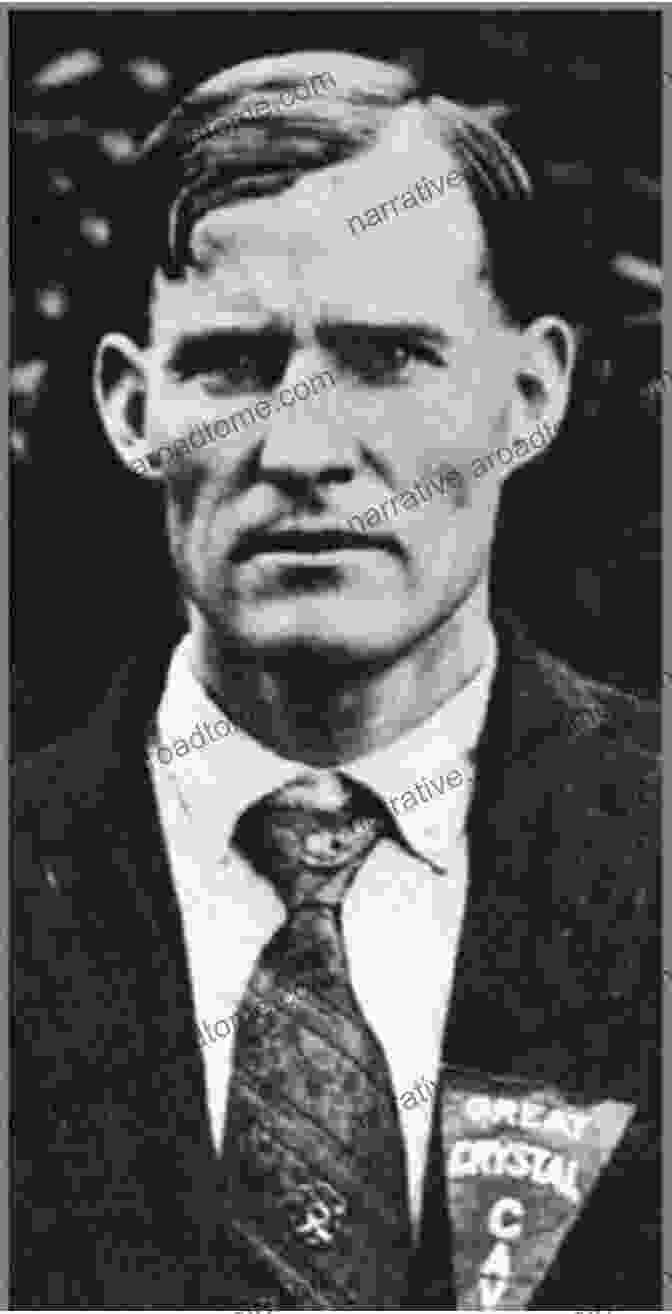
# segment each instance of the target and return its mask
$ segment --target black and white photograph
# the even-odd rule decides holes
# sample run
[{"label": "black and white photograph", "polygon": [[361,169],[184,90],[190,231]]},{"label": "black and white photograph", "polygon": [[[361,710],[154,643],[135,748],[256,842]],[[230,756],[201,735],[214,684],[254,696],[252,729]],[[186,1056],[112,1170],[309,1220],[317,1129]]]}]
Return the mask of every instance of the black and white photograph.
[{"label": "black and white photograph", "polygon": [[661,128],[672,78],[663,68],[661,8],[351,5],[14,6],[10,11],[11,977],[10,1308],[22,1310],[622,1310],[664,1309],[661,1226],[660,708],[672,678],[660,661],[662,414],[672,376],[662,354]]}]

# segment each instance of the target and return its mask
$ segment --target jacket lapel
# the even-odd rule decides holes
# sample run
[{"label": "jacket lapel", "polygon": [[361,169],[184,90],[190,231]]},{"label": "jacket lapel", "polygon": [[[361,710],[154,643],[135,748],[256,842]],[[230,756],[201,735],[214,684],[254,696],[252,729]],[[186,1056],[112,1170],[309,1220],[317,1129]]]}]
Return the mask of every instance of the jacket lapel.
[{"label": "jacket lapel", "polygon": [[[69,921],[78,944],[83,945],[81,992],[96,990],[99,1006],[95,1012],[104,1019],[96,1042],[109,1067],[111,1053],[116,1053],[120,1087],[127,1085],[131,1073],[136,1115],[157,1130],[158,1139],[167,1146],[192,1144],[196,1159],[214,1159],[207,1115],[203,1065],[195,1028],[193,1001],[181,922],[146,757],[146,739],[163,684],[166,661],[145,670],[135,661],[125,667],[64,765],[60,801],[47,789],[40,815],[40,860],[62,924]],[[191,1173],[185,1172],[185,1189]]]},{"label": "jacket lapel", "polygon": [[[485,729],[476,753],[476,786],[468,821],[470,882],[450,1009],[444,1033],[442,1080],[435,1113],[421,1262],[427,1276],[449,1232],[453,1240],[452,1272],[440,1260],[432,1293],[438,1299],[454,1299],[464,1308],[524,1308],[531,1304],[582,1214],[586,1200],[625,1144],[643,1091],[631,1061],[644,1042],[635,1025],[624,1024],[622,1000],[634,983],[619,979],[628,960],[628,939],[636,933],[619,873],[633,844],[631,820],[613,848],[614,817],[603,812],[600,789],[605,780],[604,741],[570,732],[568,705],[541,668],[536,654],[513,628],[499,629],[500,657]],[[499,1173],[496,1146],[511,1142],[510,1177]],[[470,1108],[491,1115],[481,1126],[468,1117]],[[627,778],[628,764],[622,759],[615,771]]]}]

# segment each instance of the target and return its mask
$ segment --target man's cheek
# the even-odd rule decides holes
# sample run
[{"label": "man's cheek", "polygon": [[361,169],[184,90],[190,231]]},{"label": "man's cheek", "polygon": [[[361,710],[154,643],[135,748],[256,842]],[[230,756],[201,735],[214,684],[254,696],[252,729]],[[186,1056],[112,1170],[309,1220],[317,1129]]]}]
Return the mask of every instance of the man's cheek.
[{"label": "man's cheek", "polygon": [[184,388],[165,388],[152,390],[148,397],[145,418],[146,434],[153,447],[188,442],[191,447],[197,445],[191,440],[207,436],[215,422],[220,419],[222,412],[222,399],[205,396],[200,388],[197,393],[186,392]]},{"label": "man's cheek", "polygon": [[182,551],[188,550],[190,556],[197,552],[201,555],[212,535],[212,523],[216,505],[211,484],[206,472],[193,457],[190,461],[172,465],[165,473],[165,493],[167,512],[167,524],[172,548],[179,544]]}]

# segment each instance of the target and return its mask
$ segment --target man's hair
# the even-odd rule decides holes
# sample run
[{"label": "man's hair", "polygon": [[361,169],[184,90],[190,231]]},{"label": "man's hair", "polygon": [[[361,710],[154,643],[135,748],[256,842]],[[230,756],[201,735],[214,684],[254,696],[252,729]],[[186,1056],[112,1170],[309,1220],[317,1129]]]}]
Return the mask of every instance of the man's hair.
[{"label": "man's hair", "polygon": [[[479,214],[487,243],[483,273],[509,320],[522,326],[543,312],[575,317],[568,299],[567,263],[551,240],[546,216],[541,213],[529,175],[513,150],[493,126],[489,114],[424,91],[413,74],[403,67],[347,53],[318,51],[286,54],[249,61],[214,76],[190,93],[144,143],[128,173],[131,186],[126,214],[131,228],[123,237],[126,252],[135,251],[140,277],[131,279],[135,305],[126,303],[125,326],[144,342],[148,341],[151,274],[158,268],[170,279],[180,278],[193,260],[189,238],[195,222],[210,209],[285,190],[303,175],[355,156],[374,147],[396,113],[413,102],[423,110],[428,140],[438,140],[456,160]],[[320,68],[331,82],[328,92],[301,99],[288,107],[282,103],[283,93],[304,83]],[[264,97],[271,109],[257,117],[239,117],[242,105],[258,103]]]}]

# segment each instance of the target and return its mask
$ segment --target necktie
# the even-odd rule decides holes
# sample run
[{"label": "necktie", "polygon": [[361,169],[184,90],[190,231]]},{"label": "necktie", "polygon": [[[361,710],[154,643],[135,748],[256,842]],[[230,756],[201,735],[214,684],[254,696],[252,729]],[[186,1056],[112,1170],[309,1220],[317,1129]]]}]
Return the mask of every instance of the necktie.
[{"label": "necktie", "polygon": [[239,821],[232,840],[260,872],[273,882],[286,906],[287,918],[262,951],[251,974],[239,1016],[223,1155],[229,1225],[273,1277],[288,1309],[400,1309],[405,1292],[411,1245],[404,1148],[390,1073],[382,1047],[366,1021],[352,989],[341,923],[341,904],[355,875],[388,825],[384,808],[367,789],[339,773],[328,776],[307,774],[248,808]]}]

